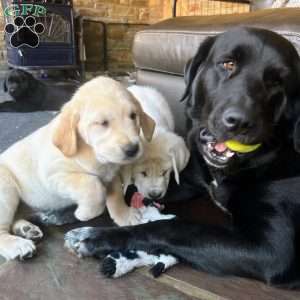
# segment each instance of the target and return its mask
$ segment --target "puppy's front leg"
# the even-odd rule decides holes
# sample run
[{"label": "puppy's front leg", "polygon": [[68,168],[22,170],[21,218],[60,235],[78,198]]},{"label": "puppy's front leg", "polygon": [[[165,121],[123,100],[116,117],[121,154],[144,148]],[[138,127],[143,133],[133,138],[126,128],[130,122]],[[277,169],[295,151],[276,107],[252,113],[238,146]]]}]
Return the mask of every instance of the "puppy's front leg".
[{"label": "puppy's front leg", "polygon": [[120,177],[116,176],[110,186],[107,197],[107,205],[108,211],[111,217],[117,225],[121,226],[132,225],[136,225],[142,223],[142,215],[138,209],[128,206],[125,202],[123,194],[123,189]]},{"label": "puppy's front leg", "polygon": [[18,208],[20,200],[17,183],[12,175],[9,170],[4,167],[5,166],[0,166],[0,255],[4,257],[7,260],[18,258],[22,259],[32,257],[36,249],[34,243],[30,240],[12,235],[10,234],[11,228],[15,214]]},{"label": "puppy's front leg", "polygon": [[72,199],[78,206],[75,212],[75,216],[78,220],[82,221],[86,221],[94,218],[102,214],[105,208],[106,189],[105,187],[96,176],[79,173],[60,173],[52,175],[48,179],[48,183],[50,186],[51,191],[54,191],[59,194],[60,197]]}]

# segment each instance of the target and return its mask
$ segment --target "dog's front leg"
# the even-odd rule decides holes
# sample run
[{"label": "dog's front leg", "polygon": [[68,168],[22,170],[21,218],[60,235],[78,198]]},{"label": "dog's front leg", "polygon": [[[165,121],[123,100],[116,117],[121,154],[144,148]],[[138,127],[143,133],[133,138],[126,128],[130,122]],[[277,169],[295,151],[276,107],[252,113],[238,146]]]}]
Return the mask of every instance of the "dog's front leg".
[{"label": "dog's front leg", "polygon": [[96,217],[102,214],[105,208],[106,188],[96,176],[79,173],[59,173],[49,176],[47,182],[50,190],[56,192],[61,198],[70,199],[74,201],[78,206],[74,213],[76,218],[81,221],[87,221]]},{"label": "dog's front leg", "polygon": [[[249,230],[249,237],[245,232],[241,232],[231,227],[193,223],[174,219],[154,222],[131,227],[113,228],[78,228],[67,233],[65,238],[67,247],[79,255],[86,256],[100,256],[114,251],[135,250],[141,250],[147,253],[158,252],[173,256],[180,260],[188,263],[199,269],[216,274],[243,276],[247,276],[270,282],[275,278],[286,271],[289,265],[289,257],[293,256],[290,237],[287,230],[284,235],[286,239],[285,243],[277,244],[272,244],[272,239],[269,235],[267,240],[255,239]],[[282,224],[271,224],[277,226],[267,233],[273,237],[279,233],[282,234]],[[260,237],[264,235],[270,224],[261,227]],[[259,222],[263,220],[255,220]]]},{"label": "dog's front leg", "polygon": [[130,225],[134,225],[142,223],[142,215],[140,211],[136,208],[130,207],[126,204],[123,193],[123,189],[120,177],[116,176],[110,186],[108,191],[107,200],[107,205],[108,211],[111,217],[117,225],[122,226]]}]

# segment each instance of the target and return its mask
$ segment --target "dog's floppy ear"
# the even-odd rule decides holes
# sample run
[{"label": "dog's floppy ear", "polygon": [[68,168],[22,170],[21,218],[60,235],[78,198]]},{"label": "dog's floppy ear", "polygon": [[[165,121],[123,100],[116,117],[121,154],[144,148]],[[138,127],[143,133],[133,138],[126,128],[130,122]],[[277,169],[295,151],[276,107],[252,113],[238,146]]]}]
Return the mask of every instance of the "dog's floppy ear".
[{"label": "dog's floppy ear", "polygon": [[296,122],[295,127],[294,125],[293,139],[295,151],[298,151],[296,152],[300,153],[300,117]]},{"label": "dog's floppy ear", "polygon": [[65,156],[70,157],[76,154],[77,150],[77,127],[79,120],[79,114],[72,108],[70,104],[66,104],[63,108],[59,116],[58,115],[57,123],[54,129],[52,140],[53,143]]},{"label": "dog's floppy ear", "polygon": [[287,121],[288,127],[288,136],[289,140],[293,139],[294,148],[296,152],[300,153],[300,90],[298,86],[300,81],[300,59],[297,54],[297,60],[294,64],[295,69],[291,71],[291,75],[288,81],[288,86],[286,90],[287,96],[285,115]]},{"label": "dog's floppy ear", "polygon": [[149,143],[152,139],[153,134],[155,129],[155,122],[149,115],[144,112],[142,107],[140,103],[139,102],[130,91],[128,91],[131,95],[134,102],[138,110],[138,112],[140,120],[140,125],[142,129],[144,136]]},{"label": "dog's floppy ear", "polygon": [[3,88],[4,92],[7,92],[8,91],[7,84],[7,79],[6,77],[3,81]]},{"label": "dog's floppy ear", "polygon": [[201,44],[196,53],[186,64],[184,70],[184,78],[186,86],[183,96],[182,96],[180,101],[182,101],[189,95],[191,87],[200,66],[205,60],[209,53],[215,41],[216,37],[207,37]]},{"label": "dog's floppy ear", "polygon": [[173,139],[172,137],[173,142],[169,150],[169,154],[171,157],[172,161],[172,165],[174,173],[175,180],[177,184],[180,184],[179,174],[186,166],[188,162],[190,157],[190,153],[182,137],[180,137],[176,135],[174,135]]},{"label": "dog's floppy ear", "polygon": [[155,129],[155,121],[148,115],[145,112],[141,111],[140,116],[141,122],[141,126],[143,131],[144,137],[145,135],[146,140],[150,142],[152,139],[153,134]]}]

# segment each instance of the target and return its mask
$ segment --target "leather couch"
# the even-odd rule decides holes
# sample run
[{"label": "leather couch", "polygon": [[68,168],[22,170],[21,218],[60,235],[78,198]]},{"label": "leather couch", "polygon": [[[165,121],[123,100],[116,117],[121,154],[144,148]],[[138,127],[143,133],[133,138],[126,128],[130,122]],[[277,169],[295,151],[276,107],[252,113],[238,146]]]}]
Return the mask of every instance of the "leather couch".
[{"label": "leather couch", "polygon": [[[199,46],[207,36],[215,35],[235,26],[245,25],[246,26],[261,27],[275,31],[290,40],[295,46],[300,54],[300,8],[282,8],[278,9],[265,9],[252,11],[244,14],[213,16],[181,17],[174,18],[163,21],[150,26],[136,34],[133,46],[133,57],[137,72],[137,84],[144,85],[149,85],[155,87],[165,95],[175,115],[177,130],[181,135],[185,133],[184,103],[179,102],[185,86],[183,78],[183,73],[185,64],[195,53]],[[267,1],[259,1],[260,6]]]}]

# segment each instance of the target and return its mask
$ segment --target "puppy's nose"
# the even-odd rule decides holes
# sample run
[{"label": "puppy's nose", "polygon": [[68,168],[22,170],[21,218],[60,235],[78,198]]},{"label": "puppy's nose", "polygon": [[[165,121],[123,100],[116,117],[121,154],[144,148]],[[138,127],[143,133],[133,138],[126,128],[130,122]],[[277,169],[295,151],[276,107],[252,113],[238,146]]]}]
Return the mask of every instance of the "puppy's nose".
[{"label": "puppy's nose", "polygon": [[233,131],[239,129],[247,129],[251,126],[249,118],[247,116],[242,110],[238,109],[227,109],[223,114],[222,118],[222,122],[223,124],[228,130]]},{"label": "puppy's nose", "polygon": [[137,144],[129,144],[127,145],[123,148],[123,150],[126,156],[130,158],[135,157],[139,150],[139,145]]},{"label": "puppy's nose", "polygon": [[152,199],[159,199],[162,195],[162,193],[160,192],[155,191],[151,191],[149,194],[149,197]]}]

